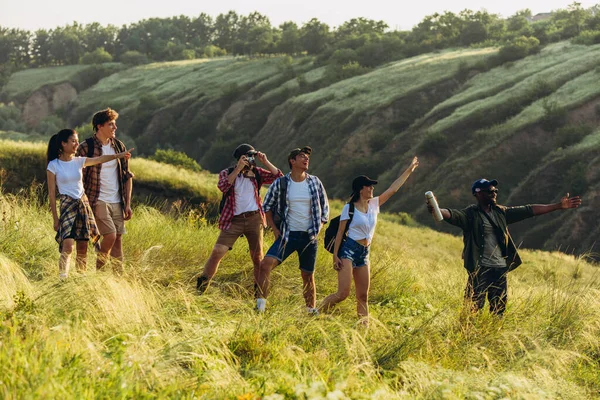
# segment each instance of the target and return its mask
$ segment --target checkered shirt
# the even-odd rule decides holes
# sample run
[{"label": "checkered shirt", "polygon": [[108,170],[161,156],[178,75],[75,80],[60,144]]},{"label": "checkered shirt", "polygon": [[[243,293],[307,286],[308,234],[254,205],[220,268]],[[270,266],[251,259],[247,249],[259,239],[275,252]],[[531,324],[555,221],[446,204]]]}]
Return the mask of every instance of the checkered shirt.
[{"label": "checkered shirt", "polygon": [[[84,189],[92,208],[96,205],[100,194],[100,179],[102,164],[95,164],[97,165],[87,167],[83,169],[83,177]],[[117,159],[118,166],[118,170],[120,173],[119,186],[119,190],[122,206],[124,207],[125,203],[123,186],[126,181],[135,176],[129,169],[128,160],[124,159]],[[94,137],[94,148],[93,157],[97,157],[102,155],[102,145],[95,134]],[[88,157],[88,146],[87,141],[83,141],[79,146],[77,154],[83,157]],[[117,147],[115,139],[110,139],[110,142],[114,150],[117,155],[121,150]],[[122,142],[121,145],[125,148]]]},{"label": "checkered shirt", "polygon": [[[328,223],[329,213],[329,208],[327,195],[322,183],[317,176],[306,174],[306,177],[311,198],[311,224],[308,230],[308,233],[311,239],[317,236],[323,224]],[[265,197],[264,206],[265,213],[266,211],[278,212],[280,193],[280,183],[282,179],[287,179],[286,203],[285,214],[282,220],[281,233],[284,242],[288,241],[289,233],[288,215],[290,207],[289,194],[289,189],[291,180],[290,173],[278,179],[271,185]]]},{"label": "checkered shirt", "polygon": [[72,232],[74,240],[88,240],[94,244],[97,242],[100,236],[94,217],[93,213],[87,198],[84,193],[81,199],[74,199],[66,195],[59,195],[59,208],[60,212],[59,221],[59,226],[55,238],[59,245],[59,251],[62,252],[62,247],[64,240],[70,237]]},{"label": "checkered shirt", "polygon": [[[229,169],[225,169],[220,172],[219,176],[218,187],[221,192],[223,192],[226,198],[219,220],[219,229],[224,230],[229,230],[235,211],[235,180],[233,185],[228,182]],[[255,170],[257,170],[260,175],[262,184],[271,184],[276,179],[284,175],[279,169],[276,174],[274,174],[267,170],[256,166]],[[258,205],[262,220],[264,225],[266,225],[264,213],[257,183],[256,179],[251,179],[254,186],[254,193],[255,199]]]}]

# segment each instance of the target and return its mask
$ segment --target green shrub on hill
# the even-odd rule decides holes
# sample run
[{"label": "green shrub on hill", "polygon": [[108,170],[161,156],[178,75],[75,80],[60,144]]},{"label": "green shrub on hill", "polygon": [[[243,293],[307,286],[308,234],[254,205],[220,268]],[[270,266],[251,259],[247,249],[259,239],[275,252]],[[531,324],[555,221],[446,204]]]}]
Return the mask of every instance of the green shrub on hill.
[{"label": "green shrub on hill", "polygon": [[119,61],[126,65],[134,66],[146,64],[150,61],[147,56],[138,51],[131,50],[125,52],[120,56]]},{"label": "green shrub on hill", "polygon": [[84,64],[88,65],[93,64],[98,64],[109,63],[113,61],[113,58],[111,54],[107,52],[104,48],[100,47],[93,50],[95,51],[85,53],[80,60],[80,64]]},{"label": "green shrub on hill", "polygon": [[193,159],[188,156],[184,153],[170,149],[162,150],[164,149],[157,149],[154,155],[149,158],[153,160],[161,163],[168,164],[181,167],[195,172],[198,172],[202,170],[199,164]]},{"label": "green shrub on hill", "polygon": [[553,132],[562,127],[567,123],[568,117],[568,113],[565,107],[560,106],[557,102],[553,101],[544,101],[543,104],[544,114],[541,120],[541,125],[545,130],[549,132]]},{"label": "green shrub on hill", "polygon": [[576,125],[568,125],[560,127],[556,130],[555,141],[555,147],[557,148],[561,147],[562,148],[570,146],[574,144],[578,143],[587,136],[593,133],[594,129],[591,125],[585,124],[578,124]]},{"label": "green shrub on hill", "polygon": [[582,32],[577,36],[570,40],[575,44],[588,45],[600,44],[600,30],[594,31],[588,30]]},{"label": "green shrub on hill", "polygon": [[521,59],[529,55],[538,53],[540,50],[540,41],[534,37],[522,36],[513,40],[507,44],[501,47],[497,57],[502,63]]}]

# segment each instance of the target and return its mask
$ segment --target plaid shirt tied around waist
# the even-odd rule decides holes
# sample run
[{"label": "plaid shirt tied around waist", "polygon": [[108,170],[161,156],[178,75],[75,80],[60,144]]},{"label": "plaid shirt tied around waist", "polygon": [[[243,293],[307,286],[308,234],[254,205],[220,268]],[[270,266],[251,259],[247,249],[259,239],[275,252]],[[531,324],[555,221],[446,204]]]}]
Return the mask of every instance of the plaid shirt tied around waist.
[{"label": "plaid shirt tied around waist", "polygon": [[76,240],[89,240],[94,245],[100,237],[91,207],[85,194],[79,200],[66,195],[59,195],[59,208],[60,212],[59,221],[59,226],[56,234],[55,239],[59,245],[59,251],[62,252],[62,246],[65,239],[72,238]]}]

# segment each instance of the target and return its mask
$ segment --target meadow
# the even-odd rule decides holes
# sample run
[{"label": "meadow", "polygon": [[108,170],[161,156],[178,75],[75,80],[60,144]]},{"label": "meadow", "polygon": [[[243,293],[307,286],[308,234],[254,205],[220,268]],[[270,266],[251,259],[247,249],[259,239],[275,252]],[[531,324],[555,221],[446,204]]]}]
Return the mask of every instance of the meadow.
[{"label": "meadow", "polygon": [[[373,245],[372,260],[371,318],[367,327],[357,322],[352,296],[331,313],[310,317],[305,313],[295,256],[275,270],[267,311],[263,316],[254,311],[251,264],[243,238],[225,258],[213,283],[202,297],[195,294],[195,280],[219,233],[212,221],[196,209],[173,209],[167,213],[142,203],[136,207],[125,238],[126,272],[122,277],[93,270],[94,254],[89,254],[86,274],[73,273],[67,282],[58,281],[57,265],[58,253],[51,226],[51,218],[42,188],[35,184],[17,194],[0,194],[0,390],[1,398],[142,398],[271,399],[505,399],[600,398],[600,287],[598,267],[581,258],[555,252],[521,251],[525,263],[509,276],[509,308],[503,320],[484,312],[472,316],[463,309],[462,293],[466,278],[460,257],[462,245],[460,238],[415,225],[401,225],[398,214],[382,214]],[[318,301],[336,289],[336,278],[329,253],[320,248],[316,273]],[[332,217],[340,213],[342,203],[332,202]],[[145,169],[150,179],[159,168]],[[274,240],[267,232],[265,248]]]}]

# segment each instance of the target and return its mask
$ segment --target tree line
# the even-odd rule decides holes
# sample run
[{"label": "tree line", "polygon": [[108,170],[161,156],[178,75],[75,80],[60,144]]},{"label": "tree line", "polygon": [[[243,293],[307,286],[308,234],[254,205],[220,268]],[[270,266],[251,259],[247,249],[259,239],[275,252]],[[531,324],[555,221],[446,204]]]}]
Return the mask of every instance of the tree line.
[{"label": "tree line", "polygon": [[566,9],[554,11],[548,19],[532,23],[532,13],[528,9],[519,11],[508,18],[482,11],[465,10],[458,13],[447,12],[428,15],[410,31],[390,30],[386,22],[360,18],[352,19],[335,28],[314,18],[300,26],[292,20],[273,27],[268,17],[257,12],[242,16],[234,11],[220,14],[215,18],[203,13],[196,18],[181,16],[169,18],[151,18],[120,27],[95,23],[84,25],[77,23],[49,30],[41,29],[34,32],[20,29],[0,27],[0,73],[4,75],[25,68],[119,61],[128,64],[139,64],[152,61],[166,61],[230,55],[302,54],[317,55],[319,60],[332,63],[356,63],[363,67],[372,67],[385,62],[439,49],[460,46],[520,45],[533,46],[573,38],[584,44],[600,43],[600,4],[585,10],[580,3],[574,2]]}]

